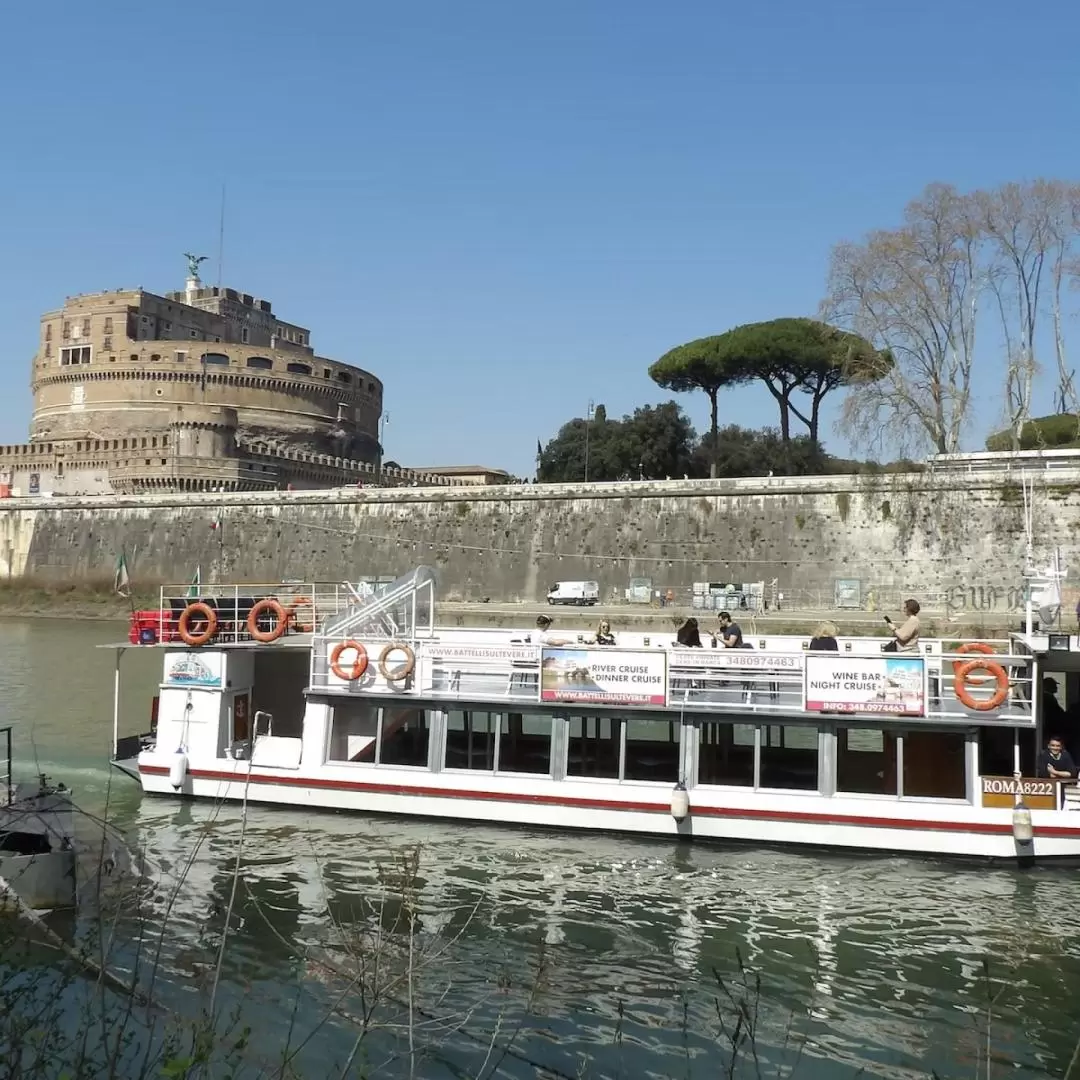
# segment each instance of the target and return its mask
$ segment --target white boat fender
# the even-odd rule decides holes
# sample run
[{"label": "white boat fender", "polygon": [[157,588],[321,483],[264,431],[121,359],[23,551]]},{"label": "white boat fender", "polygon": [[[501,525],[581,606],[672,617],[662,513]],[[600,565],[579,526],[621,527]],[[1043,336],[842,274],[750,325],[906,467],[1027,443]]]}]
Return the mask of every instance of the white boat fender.
[{"label": "white boat fender", "polygon": [[182,752],[182,750],[178,750],[174,756],[169,771],[169,779],[171,786],[175,789],[181,788],[184,782],[188,767],[188,760],[187,755]]},{"label": "white boat fender", "polygon": [[680,780],[673,790],[671,801],[671,813],[673,818],[678,822],[685,820],[689,815],[690,809],[689,797],[684,782]]},{"label": "white boat fender", "polygon": [[1032,842],[1034,834],[1031,812],[1021,796],[1014,806],[1012,818],[1013,835],[1017,843],[1026,845]]}]

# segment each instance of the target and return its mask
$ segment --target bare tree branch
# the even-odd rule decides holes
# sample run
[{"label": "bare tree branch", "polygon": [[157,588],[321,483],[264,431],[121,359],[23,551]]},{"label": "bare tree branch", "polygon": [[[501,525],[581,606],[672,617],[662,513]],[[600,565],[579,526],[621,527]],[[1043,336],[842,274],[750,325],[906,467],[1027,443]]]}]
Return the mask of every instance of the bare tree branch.
[{"label": "bare tree branch", "polygon": [[935,184],[906,208],[904,225],[894,230],[875,232],[860,244],[843,243],[833,250],[822,317],[855,332],[891,353],[894,364],[881,380],[853,385],[843,407],[840,427],[855,444],[875,449],[891,448],[904,453],[930,448],[940,453],[956,452],[969,417],[978,297],[984,285],[979,229],[970,200],[948,185]]}]

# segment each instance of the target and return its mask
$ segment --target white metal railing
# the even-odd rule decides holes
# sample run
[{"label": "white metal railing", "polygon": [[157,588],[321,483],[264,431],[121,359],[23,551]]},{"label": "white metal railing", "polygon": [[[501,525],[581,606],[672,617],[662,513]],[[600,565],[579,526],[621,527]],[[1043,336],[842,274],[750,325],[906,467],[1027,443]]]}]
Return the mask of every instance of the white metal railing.
[{"label": "white metal railing", "polygon": [[[648,706],[668,710],[755,712],[780,715],[807,714],[851,715],[895,720],[914,719],[967,725],[989,721],[1016,727],[1034,727],[1033,681],[1037,674],[1032,658],[1001,653],[985,658],[1001,667],[1008,684],[1003,702],[991,709],[966,707],[958,696],[954,666],[973,660],[974,654],[885,654],[875,651],[845,653],[769,652],[664,648],[665,703]],[[512,702],[541,704],[540,648],[529,644],[471,644],[464,642],[414,639],[406,642],[415,655],[415,666],[407,679],[388,680],[377,664],[386,640],[361,642],[370,656],[366,673],[356,682],[345,682],[329,670],[326,650],[312,659],[311,691],[331,695],[393,694],[439,701]],[[844,704],[807,708],[807,657],[831,659],[843,664],[879,664],[883,656],[919,660],[925,667],[918,692],[901,701],[900,695],[854,708]],[[971,673],[965,687],[975,705],[986,705],[999,687],[995,675],[979,668]],[[619,649],[604,650],[606,656],[654,658],[659,650]],[[620,708],[619,700],[598,694],[589,705]],[[573,709],[573,702],[544,701],[546,708]],[[403,657],[397,653],[386,659],[391,674]]]},{"label": "white metal railing", "polygon": [[[356,603],[353,587],[343,582],[285,582],[272,583],[194,584],[190,583],[164,585],[160,588],[158,612],[149,617],[148,624],[162,643],[180,643],[179,620],[184,610],[195,603],[206,604],[215,612],[217,623],[212,643],[224,645],[252,642],[248,622],[253,608],[263,600],[275,600],[287,614],[286,635],[311,634],[314,629],[347,610]],[[256,629],[267,631],[274,629],[278,620],[272,609],[256,617]],[[189,630],[196,634],[207,628],[209,621],[205,614],[196,612],[189,617]]]},{"label": "white metal railing", "polygon": [[324,623],[320,623],[322,636],[346,637],[358,635],[388,639],[405,638],[414,639],[420,635],[429,636],[434,632],[435,586],[438,576],[430,567],[420,566],[366,596],[353,592],[351,605],[338,617],[332,617]]}]

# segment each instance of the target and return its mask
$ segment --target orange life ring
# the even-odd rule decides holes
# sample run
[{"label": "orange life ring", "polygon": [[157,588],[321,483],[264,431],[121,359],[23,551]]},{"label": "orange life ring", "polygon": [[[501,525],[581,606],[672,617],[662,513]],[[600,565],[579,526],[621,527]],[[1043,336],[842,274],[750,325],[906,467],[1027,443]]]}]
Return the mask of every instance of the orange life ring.
[{"label": "orange life ring", "polygon": [[[412,649],[405,644],[391,642],[384,647],[380,654],[378,662],[380,672],[386,680],[392,682],[404,680],[411,674],[415,666],[415,655]],[[387,660],[393,652],[404,652],[406,656],[405,664],[391,671],[388,666]]]},{"label": "orange life ring", "polygon": [[[957,655],[976,653],[984,655],[994,655],[995,651],[993,647],[985,643],[977,642],[968,642],[959,646],[955,651]],[[953,660],[953,667],[954,680],[960,679],[960,671],[966,662],[961,660]],[[972,685],[979,685],[988,681],[988,677],[981,676],[968,679]]]},{"label": "orange life ring", "polygon": [[[210,642],[218,630],[218,618],[217,613],[208,603],[198,601],[188,605],[180,615],[177,624],[177,634],[184,643],[192,647],[198,647]],[[206,622],[206,627],[202,632],[196,633],[190,629],[190,622],[197,616]]]},{"label": "orange life ring", "polygon": [[[976,711],[991,711],[1001,706],[1008,696],[1009,686],[1009,677],[1004,667],[1000,664],[980,657],[962,664],[958,676],[954,682],[954,691],[958,699],[966,708]],[[976,700],[967,689],[966,682],[971,673],[979,669],[985,670],[996,680],[997,686],[992,696],[984,700]]]},{"label": "orange life ring", "polygon": [[[339,643],[332,651],[330,659],[330,670],[339,678],[348,682],[355,681],[361,678],[368,668],[368,655],[363,645],[351,639]],[[340,664],[342,654],[350,649],[355,651],[357,657],[349,670],[343,669]]]},{"label": "orange life ring", "polygon": [[[266,598],[253,605],[246,620],[247,630],[251,637],[258,642],[267,643],[275,641],[285,633],[288,621],[288,616],[284,608],[276,599]],[[260,616],[270,613],[277,618],[272,630],[261,630],[258,625]]]},{"label": "orange life ring", "polygon": [[[294,624],[296,631],[300,633],[314,633],[315,616],[313,598],[296,593],[288,609],[288,613]],[[303,607],[307,607],[311,613],[310,621],[301,623],[297,617],[297,611]]]}]

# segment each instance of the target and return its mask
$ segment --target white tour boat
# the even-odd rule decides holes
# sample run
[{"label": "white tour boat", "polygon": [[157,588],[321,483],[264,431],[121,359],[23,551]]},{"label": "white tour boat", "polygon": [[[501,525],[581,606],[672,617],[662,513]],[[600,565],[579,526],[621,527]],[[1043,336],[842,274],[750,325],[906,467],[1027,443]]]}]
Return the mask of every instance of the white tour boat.
[{"label": "white tour boat", "polygon": [[[619,633],[616,647],[591,645],[587,627],[556,626],[551,644],[537,644],[531,632],[435,626],[435,572],[423,566],[373,593],[338,584],[209,587],[195,599],[184,586],[162,589],[160,610],[134,616],[131,639],[115,648],[114,763],[155,794],[550,827],[621,831],[671,836],[1026,860],[1080,856],[1080,805],[1075,786],[1036,777],[1035,763],[1043,744],[1043,679],[1055,671],[1080,690],[1080,645],[1074,635],[1035,632],[1029,608],[1027,631],[997,642],[920,641],[918,653],[885,653],[884,639],[840,638],[834,652],[809,652],[809,638],[754,633],[744,624],[745,649],[681,648],[671,632]],[[162,674],[148,733],[119,738],[121,655],[130,648],[161,650]]]}]

